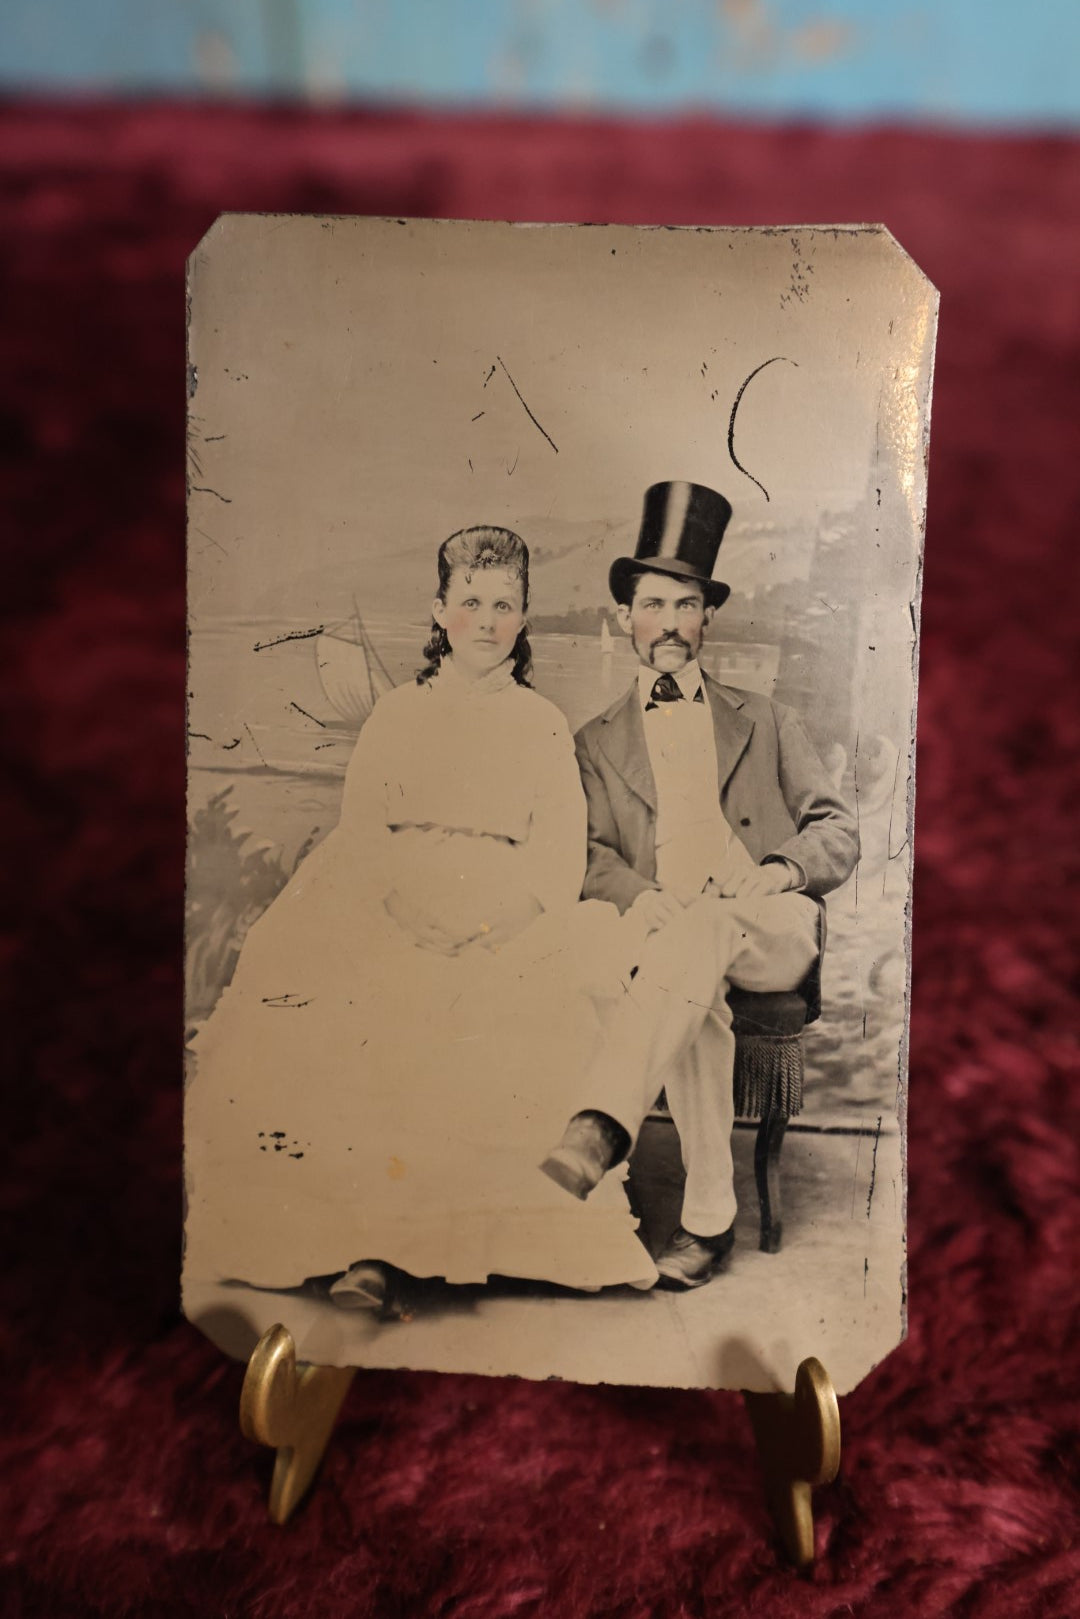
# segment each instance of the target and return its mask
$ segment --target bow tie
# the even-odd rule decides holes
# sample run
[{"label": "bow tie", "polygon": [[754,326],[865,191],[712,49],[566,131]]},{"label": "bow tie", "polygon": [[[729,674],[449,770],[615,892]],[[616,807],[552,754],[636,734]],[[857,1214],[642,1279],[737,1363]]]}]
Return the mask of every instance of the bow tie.
[{"label": "bow tie", "polygon": [[[669,673],[663,673],[657,679],[652,687],[650,699],[645,706],[646,712],[656,708],[661,704],[684,701],[685,695],[674,676]],[[700,685],[694,697],[695,702],[704,703],[704,695]]]}]

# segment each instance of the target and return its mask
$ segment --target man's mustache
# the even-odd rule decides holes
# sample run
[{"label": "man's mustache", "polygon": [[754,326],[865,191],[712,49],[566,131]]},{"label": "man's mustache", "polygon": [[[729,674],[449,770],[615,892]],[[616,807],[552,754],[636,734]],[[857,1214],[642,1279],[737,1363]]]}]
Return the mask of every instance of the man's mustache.
[{"label": "man's mustache", "polygon": [[666,645],[676,645],[690,651],[690,643],[677,632],[666,632],[650,644],[652,649]]}]

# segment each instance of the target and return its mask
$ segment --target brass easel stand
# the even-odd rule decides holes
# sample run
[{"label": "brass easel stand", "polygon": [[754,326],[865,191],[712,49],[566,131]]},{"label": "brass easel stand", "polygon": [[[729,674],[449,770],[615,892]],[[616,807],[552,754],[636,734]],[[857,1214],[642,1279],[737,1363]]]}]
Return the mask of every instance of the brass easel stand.
[{"label": "brass easel stand", "polygon": [[272,1522],[284,1525],[304,1495],[316,1472],[354,1374],[354,1369],[305,1364],[297,1365],[293,1340],[285,1327],[276,1324],[263,1335],[250,1357],[241,1393],[240,1424],[244,1436],[277,1450],[270,1492],[269,1509]]},{"label": "brass easel stand", "polygon": [[838,1472],[841,1452],[840,1421],[836,1393],[827,1372],[818,1360],[810,1357],[798,1365],[794,1395],[744,1392],[743,1396],[755,1435],[765,1481],[766,1498],[789,1559],[800,1569],[809,1567],[814,1561],[814,1530],[811,1499],[811,1486],[831,1482]]},{"label": "brass easel stand", "polygon": [[[277,1450],[270,1495],[270,1517],[277,1524],[285,1523],[313,1481],[355,1370],[297,1363],[292,1337],[278,1324],[264,1334],[250,1357],[241,1395],[240,1420],[244,1436]],[[833,1480],[840,1461],[840,1427],[837,1399],[830,1379],[819,1361],[808,1358],[798,1368],[794,1395],[743,1392],[764,1472],[767,1499],[788,1556],[798,1568],[808,1567],[815,1557],[810,1487]]]}]

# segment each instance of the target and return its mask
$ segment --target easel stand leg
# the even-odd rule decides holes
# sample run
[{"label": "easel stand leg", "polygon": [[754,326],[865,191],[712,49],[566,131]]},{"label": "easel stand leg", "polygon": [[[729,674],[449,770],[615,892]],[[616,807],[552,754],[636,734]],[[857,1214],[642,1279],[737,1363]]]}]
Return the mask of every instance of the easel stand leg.
[{"label": "easel stand leg", "polygon": [[285,1523],[306,1492],[316,1472],[354,1374],[354,1369],[297,1364],[293,1339],[284,1327],[276,1324],[263,1335],[250,1358],[241,1394],[240,1423],[244,1436],[277,1450],[269,1500],[270,1517],[275,1524]]},{"label": "easel stand leg", "polygon": [[810,1357],[798,1366],[794,1395],[744,1392],[743,1396],[755,1434],[769,1507],[789,1558],[799,1569],[809,1567],[814,1559],[814,1529],[811,1499],[812,1486],[833,1481],[839,1468],[841,1449],[840,1421],[836,1394],[827,1372],[818,1360]]},{"label": "easel stand leg", "polygon": [[[276,1325],[264,1334],[251,1355],[241,1393],[240,1422],[245,1437],[277,1450],[269,1502],[271,1521],[284,1524],[307,1491],[315,1475],[354,1374],[354,1369],[297,1364],[293,1340],[284,1326]],[[799,1365],[794,1395],[744,1392],[743,1398],[753,1427],[764,1477],[767,1501],[789,1558],[799,1568],[808,1567],[814,1560],[814,1532],[810,1489],[836,1478],[841,1452],[839,1412],[834,1388],[821,1362],[810,1358]]]}]

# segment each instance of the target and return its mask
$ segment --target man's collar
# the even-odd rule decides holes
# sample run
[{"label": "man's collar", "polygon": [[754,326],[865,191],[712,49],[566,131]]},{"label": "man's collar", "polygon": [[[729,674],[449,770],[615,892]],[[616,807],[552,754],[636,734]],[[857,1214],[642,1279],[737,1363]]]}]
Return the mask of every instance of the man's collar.
[{"label": "man's collar", "polygon": [[[687,701],[693,701],[703,684],[701,667],[696,659],[687,664],[674,677]],[[661,672],[644,664],[639,664],[638,675],[638,687],[642,709],[650,702],[653,686]]]}]

